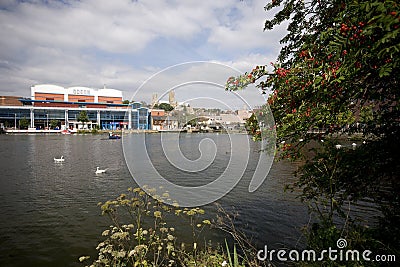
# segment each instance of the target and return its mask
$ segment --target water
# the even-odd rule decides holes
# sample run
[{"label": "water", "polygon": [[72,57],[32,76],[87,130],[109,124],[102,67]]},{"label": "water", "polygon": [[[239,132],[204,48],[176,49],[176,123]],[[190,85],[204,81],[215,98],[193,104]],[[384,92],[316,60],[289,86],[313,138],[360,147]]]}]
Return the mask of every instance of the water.
[{"label": "water", "polygon": [[[114,198],[135,184],[125,163],[121,140],[109,140],[103,135],[0,135],[0,266],[82,266],[78,261],[79,256],[96,254],[95,248],[101,238],[100,234],[110,223],[106,218],[101,216],[98,202]],[[296,166],[285,162],[274,163],[267,179],[255,193],[248,193],[247,188],[258,157],[258,145],[251,142],[250,162],[246,169],[244,177],[230,194],[218,201],[224,206],[239,211],[238,225],[254,238],[259,245],[266,244],[270,247],[294,247],[305,242],[301,238],[300,227],[308,222],[307,209],[290,193],[283,193],[284,185],[293,180],[292,173]],[[210,168],[200,173],[188,175],[168,163],[161,150],[159,134],[148,134],[146,138],[146,144],[154,164],[172,181],[185,184],[200,185],[205,183],[225,167],[229,156],[230,144],[224,139],[224,135],[202,134],[186,134],[181,136],[180,142],[184,155],[192,159],[199,157],[198,144],[205,137],[215,140],[218,145],[217,156]],[[105,175],[95,175],[96,166],[109,169]],[[62,154],[66,160],[63,164],[54,163],[53,158],[59,158]],[[214,211],[214,206],[205,207],[210,214]],[[221,237],[222,233],[212,233],[217,239]],[[128,138],[139,138],[134,133]]]}]

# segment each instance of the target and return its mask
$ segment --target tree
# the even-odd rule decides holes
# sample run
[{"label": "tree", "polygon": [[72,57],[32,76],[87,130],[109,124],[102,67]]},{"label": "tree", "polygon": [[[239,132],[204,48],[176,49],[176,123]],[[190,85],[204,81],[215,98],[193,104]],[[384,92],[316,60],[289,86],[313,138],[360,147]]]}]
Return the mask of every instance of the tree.
[{"label": "tree", "polygon": [[174,110],[174,106],[173,108],[170,104],[166,103],[159,103],[161,104],[157,104],[153,107],[157,108],[162,109],[168,112]]},{"label": "tree", "polygon": [[254,136],[254,140],[257,140],[261,134],[260,127],[259,129],[259,124],[257,118],[257,116],[253,113],[246,121],[245,125],[247,132]]},{"label": "tree", "polygon": [[[400,188],[399,184],[400,162],[399,154],[400,118],[399,84],[400,70],[400,7],[397,1],[370,1],[360,2],[355,0],[335,1],[313,0],[309,1],[273,0],[265,9],[280,8],[271,20],[265,21],[265,30],[269,30],[285,21],[289,21],[287,34],[281,41],[283,46],[276,62],[271,64],[272,71],[265,65],[256,67],[250,72],[240,76],[228,78],[226,90],[244,89],[249,83],[254,83],[265,92],[272,90],[268,100],[276,122],[280,157],[294,159],[304,157],[304,153],[311,143],[317,141],[319,146],[314,146],[312,156],[308,155],[307,160],[297,174],[298,180],[292,185],[302,188],[301,199],[309,204],[319,220],[308,232],[309,243],[317,247],[331,246],[333,241],[346,232],[349,238],[353,235],[352,246],[365,246],[357,235],[368,233],[368,240],[376,240],[367,246],[384,245],[399,254],[400,224]],[[363,228],[349,217],[348,205],[368,198],[374,200],[382,215],[378,226],[370,225],[370,229]],[[338,149],[334,146],[344,138],[353,137],[357,133],[365,143],[354,146],[350,149]],[[339,225],[335,222],[341,216],[346,223]],[[317,129],[324,131],[315,135]]]},{"label": "tree", "polygon": [[54,120],[54,119],[50,121],[50,128],[54,129],[55,128],[57,127],[59,123],[58,120]]},{"label": "tree", "polygon": [[86,111],[84,110],[82,110],[79,114],[78,118],[76,119],[80,122],[82,122],[83,126],[84,129],[85,127],[85,123],[89,122],[89,118]]},{"label": "tree", "polygon": [[131,102],[129,100],[125,100],[121,103],[124,104],[129,104]]},{"label": "tree", "polygon": [[19,124],[21,129],[27,129],[29,127],[30,123],[28,120],[28,118],[27,120],[24,116],[24,118],[20,119]]},{"label": "tree", "polygon": [[195,118],[188,120],[186,124],[186,125],[190,125],[191,127],[195,127],[197,126],[199,122],[199,118]]}]

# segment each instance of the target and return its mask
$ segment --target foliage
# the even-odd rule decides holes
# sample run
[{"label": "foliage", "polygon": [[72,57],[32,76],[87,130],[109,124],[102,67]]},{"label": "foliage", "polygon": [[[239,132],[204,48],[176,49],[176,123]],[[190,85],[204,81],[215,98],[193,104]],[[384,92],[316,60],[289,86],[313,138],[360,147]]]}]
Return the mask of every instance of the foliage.
[{"label": "foliage", "polygon": [[259,127],[257,118],[255,114],[252,114],[246,121],[245,126],[248,133],[254,136],[256,136],[260,135],[260,129]]},{"label": "foliage", "polygon": [[[310,205],[312,211],[319,220],[318,227],[308,228],[309,246],[318,243],[316,232],[328,232],[339,227],[338,221],[342,222],[338,234],[353,233],[355,228],[372,240],[380,240],[383,247],[398,254],[400,241],[400,188],[399,184],[400,162],[399,154],[400,118],[399,84],[400,70],[400,5],[395,1],[359,1],[355,0],[335,1],[313,0],[306,1],[286,0],[274,0],[266,6],[266,10],[278,9],[273,18],[265,22],[265,31],[288,20],[288,34],[281,40],[282,48],[276,63],[256,67],[249,73],[227,79],[226,90],[242,90],[250,83],[254,83],[265,92],[270,92],[268,102],[275,118],[280,158],[307,159],[297,173],[298,179],[293,186],[302,188],[301,199]],[[367,198],[372,199],[381,213],[380,224],[368,230],[359,230],[359,226],[347,211],[347,206]],[[366,143],[338,149],[334,145],[355,134],[360,136]],[[327,238],[325,247],[332,245]],[[312,146],[312,151],[306,152]]]},{"label": "foliage", "polygon": [[121,103],[124,104],[130,104],[130,101],[129,100],[125,100]]},{"label": "foliage", "polygon": [[28,128],[30,124],[29,120],[25,117],[21,119],[20,118],[19,124],[21,129],[26,129]]},{"label": "foliage", "polygon": [[59,122],[58,120],[54,120],[54,119],[50,121],[50,128],[54,129],[55,128],[58,126]]},{"label": "foliage", "polygon": [[174,107],[172,106],[168,103],[162,103],[154,105],[154,108],[157,108],[162,109],[168,112],[174,110]]},{"label": "foliage", "polygon": [[193,127],[197,126],[199,122],[199,118],[192,118],[194,119],[190,119],[186,124],[187,125],[191,125],[189,126]]},{"label": "foliage", "polygon": [[228,266],[237,267],[245,266],[245,265],[240,263],[239,260],[239,256],[236,247],[235,243],[233,249],[233,256],[231,255],[228,243],[226,242],[225,241],[226,248],[229,264]]},{"label": "foliage", "polygon": [[4,121],[4,127],[6,128],[13,127],[11,126],[12,124],[8,121]]},{"label": "foliage", "polygon": [[98,127],[93,127],[91,131],[92,134],[98,134],[99,132],[99,127],[97,126]]},{"label": "foliage", "polygon": [[[225,241],[225,245],[228,258],[228,262],[230,267],[243,266],[270,266],[269,261],[259,261],[257,255],[258,249],[255,247],[250,238],[248,238],[244,232],[237,229],[236,224],[237,217],[239,216],[238,212],[234,210],[232,211],[228,211],[223,207],[220,204],[216,203],[217,216],[215,220],[212,224],[212,226],[220,230],[229,234],[232,238],[234,242],[233,253],[230,253],[229,245]],[[240,253],[238,253],[236,243],[240,249]]]},{"label": "foliage", "polygon": [[83,126],[83,129],[85,124],[85,123],[89,122],[89,118],[87,112],[84,110],[82,110],[79,114],[77,120],[77,121],[82,122]]},{"label": "foliage", "polygon": [[[163,200],[171,198],[167,192],[158,196],[155,189],[145,188],[153,196],[147,195],[141,188],[129,188],[127,194],[122,194],[114,200],[99,203],[103,215],[107,215],[112,220],[112,225],[102,233],[104,240],[97,247],[99,257],[89,266],[220,266],[227,257],[221,249],[215,248],[210,244],[200,245],[200,234],[212,223],[204,217],[204,210],[199,208],[182,208],[176,203],[172,206],[165,205]],[[167,221],[175,218],[180,218],[188,223],[191,234],[188,241],[184,242],[178,239],[177,232],[181,229],[177,229]],[[89,256],[81,256],[79,261],[89,261]]]},{"label": "foliage", "polygon": [[[307,135],[310,129],[326,128],[329,133],[336,133],[346,131],[350,133],[356,129],[352,127],[342,128],[348,126],[353,126],[357,123],[365,124],[364,134],[380,135],[382,124],[387,123],[397,127],[399,114],[398,90],[399,62],[400,51],[399,6],[393,1],[359,3],[355,1],[285,1],[282,10],[278,12],[272,20],[266,22],[266,30],[286,19],[292,18],[288,28],[289,33],[281,42],[285,44],[279,57],[280,63],[272,63],[273,73],[268,73],[268,66],[258,66],[249,73],[238,77],[232,77],[228,80],[227,89],[232,90],[242,89],[248,84],[267,76],[269,76],[256,85],[264,90],[271,88],[273,93],[268,100],[274,114],[277,125],[279,125],[278,138],[293,143]],[[282,1],[274,1],[265,8],[270,9],[279,5]],[[318,138],[309,135],[308,140]]]}]

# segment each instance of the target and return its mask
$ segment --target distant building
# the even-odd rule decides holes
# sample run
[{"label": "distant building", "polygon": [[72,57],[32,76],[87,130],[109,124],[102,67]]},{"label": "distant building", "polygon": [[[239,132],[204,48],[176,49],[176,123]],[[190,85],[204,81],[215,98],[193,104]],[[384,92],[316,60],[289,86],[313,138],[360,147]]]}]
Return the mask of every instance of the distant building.
[{"label": "distant building", "polygon": [[244,109],[243,110],[239,110],[237,111],[238,117],[242,120],[246,120],[251,117],[252,113],[251,111]]},{"label": "distant building", "polygon": [[13,96],[0,96],[0,106],[21,106],[23,105],[20,100],[23,97]]},{"label": "distant building", "polygon": [[246,122],[237,115],[233,114],[220,114],[220,115],[215,117],[215,122],[222,124],[228,125],[231,124],[244,124],[242,123]]},{"label": "distant building", "polygon": [[169,103],[171,106],[175,108],[175,106],[176,108],[178,104],[176,100],[175,99],[175,94],[174,90],[170,90],[172,91],[169,91]]},{"label": "distant building", "polygon": [[165,110],[163,109],[151,109],[151,115],[152,117],[157,116],[165,116]]},{"label": "distant building", "polygon": [[75,87],[65,88],[60,86],[47,84],[37,85],[31,87],[31,103],[36,106],[51,107],[77,107],[81,106],[92,107],[100,107],[104,108],[111,106],[108,104],[114,104],[113,108],[125,108],[127,107],[122,105],[122,93],[120,90],[104,88],[102,89],[97,89],[85,87]]},{"label": "distant building", "polygon": [[[30,123],[29,127],[39,129],[48,129],[51,121],[57,121],[60,129],[80,129],[85,128],[90,129],[96,127],[102,129],[138,129],[147,130],[151,128],[151,115],[149,109],[140,105],[142,104],[137,102],[130,104],[122,104],[122,91],[108,88],[97,89],[85,87],[74,87],[66,88],[55,85],[46,84],[42,85],[36,85],[31,87],[31,98],[3,97],[0,100],[0,123],[11,126],[16,130],[19,126],[20,119],[28,119]],[[79,115],[82,111],[86,111],[89,121],[84,124],[78,120]]]},{"label": "distant building", "polygon": [[[170,90],[168,94],[168,100],[164,100],[158,99],[158,95],[157,93],[153,93],[152,95],[152,99],[151,106],[152,107],[161,103],[165,103],[169,104],[174,108],[176,108],[178,105],[178,103],[175,98],[175,94],[174,90]],[[164,95],[163,94],[161,98],[163,98]]]},{"label": "distant building", "polygon": [[173,116],[169,116],[165,115],[166,116],[152,116],[152,130],[162,131],[165,130],[175,130],[179,129],[179,122],[177,118]]},{"label": "distant building", "polygon": [[152,107],[154,107],[157,103],[158,105],[158,95],[159,94],[156,93],[152,94],[151,108]]}]

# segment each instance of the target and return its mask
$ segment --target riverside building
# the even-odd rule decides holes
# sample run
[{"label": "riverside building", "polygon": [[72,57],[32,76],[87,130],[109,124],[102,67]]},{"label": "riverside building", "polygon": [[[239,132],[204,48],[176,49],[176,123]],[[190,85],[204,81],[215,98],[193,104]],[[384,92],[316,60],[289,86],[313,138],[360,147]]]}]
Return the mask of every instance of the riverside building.
[{"label": "riverside building", "polygon": [[[129,104],[123,104],[122,91],[119,90],[106,88],[98,89],[86,87],[72,87],[66,88],[56,85],[45,84],[41,85],[36,85],[31,87],[31,98],[26,98],[11,96],[0,96],[0,125],[4,128],[12,129],[16,130],[21,129],[21,120],[28,120],[29,124],[29,130],[43,130],[48,129],[57,122],[57,127],[53,127],[53,130],[64,130],[68,129],[72,130],[97,128],[107,130],[125,129],[142,130],[146,130],[151,129],[151,113],[147,107],[142,107],[141,103],[137,102]],[[82,111],[86,112],[89,121],[84,123],[78,120]]]}]

